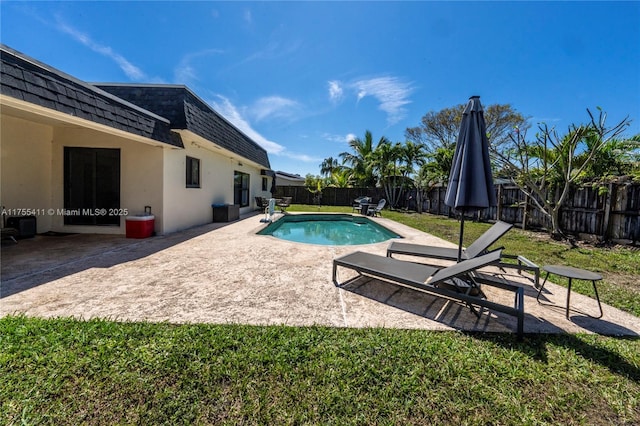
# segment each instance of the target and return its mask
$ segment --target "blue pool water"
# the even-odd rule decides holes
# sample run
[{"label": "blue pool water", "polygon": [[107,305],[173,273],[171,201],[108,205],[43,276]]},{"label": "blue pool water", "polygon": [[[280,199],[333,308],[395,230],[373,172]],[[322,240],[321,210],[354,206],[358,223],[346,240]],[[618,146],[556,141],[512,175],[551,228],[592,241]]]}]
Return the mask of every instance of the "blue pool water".
[{"label": "blue pool water", "polygon": [[269,235],[281,239],[296,242],[321,245],[355,245],[376,243],[401,237],[395,233],[365,217],[336,214],[300,214],[296,215],[286,215],[257,233],[261,235]]}]

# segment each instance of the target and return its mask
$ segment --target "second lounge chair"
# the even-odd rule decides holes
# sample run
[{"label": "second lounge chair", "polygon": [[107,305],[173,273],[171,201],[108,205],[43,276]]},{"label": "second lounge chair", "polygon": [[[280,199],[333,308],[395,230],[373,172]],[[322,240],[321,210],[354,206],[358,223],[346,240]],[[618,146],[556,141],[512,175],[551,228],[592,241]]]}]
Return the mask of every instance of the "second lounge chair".
[{"label": "second lounge chair", "polygon": [[[426,257],[430,258],[457,261],[458,249],[405,243],[397,242],[393,241],[387,250],[387,256],[391,257],[392,253]],[[464,260],[473,258],[483,254],[487,253],[488,249],[513,227],[513,225],[502,221],[497,221],[493,226],[486,231],[468,247],[462,250],[462,259]]]},{"label": "second lounge chair", "polygon": [[[387,256],[391,258],[393,254],[399,254],[433,259],[457,261],[458,251],[459,249],[406,243],[393,241],[387,249]],[[497,221],[493,226],[486,231],[467,248],[462,250],[462,260],[472,259],[489,252],[489,248],[494,244],[513,227],[513,225],[502,221]],[[522,270],[531,271],[534,275],[534,286],[539,289],[539,278],[540,272],[538,266],[523,256],[519,256],[503,254],[496,264],[502,268],[516,268],[521,275]],[[505,259],[510,259],[517,262],[517,264],[501,261]]]},{"label": "second lounge chair", "polygon": [[333,260],[333,281],[336,286],[340,286],[337,280],[338,267],[354,270],[360,275],[366,275],[385,280],[425,292],[450,299],[465,302],[478,317],[476,306],[517,316],[517,332],[520,338],[523,334],[524,310],[524,288],[502,282],[492,282],[487,284],[515,292],[515,301],[513,307],[504,305],[486,300],[484,295],[480,290],[479,295],[474,296],[471,290],[477,287],[470,274],[478,269],[495,263],[500,260],[501,249],[493,252],[446,267],[434,267],[422,264],[414,263],[358,251]]}]

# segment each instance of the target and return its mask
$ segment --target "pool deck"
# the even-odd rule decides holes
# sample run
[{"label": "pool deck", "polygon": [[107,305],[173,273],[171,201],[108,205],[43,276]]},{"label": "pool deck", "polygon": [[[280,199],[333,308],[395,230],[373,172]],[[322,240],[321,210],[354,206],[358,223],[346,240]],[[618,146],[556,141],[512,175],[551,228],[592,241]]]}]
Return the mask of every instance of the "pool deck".
[{"label": "pool deck", "polygon": [[[255,234],[266,225],[259,222],[263,215],[250,214],[233,223],[213,223],[172,234],[141,240],[127,239],[121,236],[75,234],[66,236],[38,236],[15,244],[3,242],[1,253],[0,315],[23,313],[29,316],[48,317],[107,318],[120,321],[143,321],[179,323],[265,324],[284,324],[293,326],[382,327],[412,329],[515,332],[516,318],[505,314],[484,311],[478,319],[465,305],[370,278],[361,278],[339,287],[332,282],[332,259],[356,250],[385,255],[388,242],[356,246],[322,246],[294,243]],[[565,318],[566,289],[548,282],[539,305],[530,277],[513,274],[504,277],[525,288],[525,333],[597,333],[607,335],[640,336],[640,319],[603,303],[604,316],[599,320],[586,315],[598,313],[595,299],[572,292],[570,320]],[[455,247],[450,243],[385,218],[374,218],[378,223],[403,236],[407,242]],[[484,290],[490,300],[506,304],[512,304],[513,293],[485,286]],[[349,271],[339,269],[339,279],[342,283],[350,278]]]}]

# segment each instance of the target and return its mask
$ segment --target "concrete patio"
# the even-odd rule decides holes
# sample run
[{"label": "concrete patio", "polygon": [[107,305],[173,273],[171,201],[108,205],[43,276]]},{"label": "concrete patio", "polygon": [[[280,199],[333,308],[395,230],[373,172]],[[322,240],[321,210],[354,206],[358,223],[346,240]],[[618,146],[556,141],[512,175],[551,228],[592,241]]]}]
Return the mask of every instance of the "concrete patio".
[{"label": "concrete patio", "polygon": [[[85,319],[97,317],[123,321],[165,321],[173,323],[206,323],[285,324],[295,326],[375,327],[496,332],[516,332],[516,319],[509,315],[486,311],[478,318],[464,305],[374,279],[361,278],[337,288],[332,281],[332,259],[356,250],[385,255],[388,242],[358,246],[321,246],[293,243],[255,234],[265,225],[259,222],[263,215],[253,214],[232,223],[213,223],[178,233],[141,240],[127,239],[121,236],[94,235],[38,236],[15,244],[2,242],[1,258],[0,315],[23,313],[40,317],[72,316]],[[535,299],[537,293],[529,276],[520,276],[509,271],[508,279],[525,287],[525,333],[597,333],[607,335],[640,335],[640,319],[603,303],[604,316],[599,320],[587,316],[598,312],[595,299],[572,292],[570,320],[565,318],[566,288],[547,283],[543,294],[544,304],[539,304]],[[384,218],[375,218],[378,222],[403,236],[407,242],[447,246],[453,245],[430,235]],[[489,300],[512,305],[513,293],[483,286]],[[339,282],[349,280],[349,271],[340,269]]]}]

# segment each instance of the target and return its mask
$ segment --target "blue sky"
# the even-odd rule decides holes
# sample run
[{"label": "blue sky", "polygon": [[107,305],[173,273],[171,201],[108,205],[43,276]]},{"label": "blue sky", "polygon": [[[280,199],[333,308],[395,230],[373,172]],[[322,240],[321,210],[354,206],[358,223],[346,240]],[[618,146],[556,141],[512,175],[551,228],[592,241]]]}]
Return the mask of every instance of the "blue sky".
[{"label": "blue sky", "polygon": [[318,173],[321,160],[348,150],[347,139],[371,131],[376,141],[382,136],[403,143],[405,128],[417,126],[423,114],[465,102],[472,95],[480,95],[483,104],[510,104],[535,124],[542,121],[564,132],[569,124],[587,122],[586,108],[606,110],[610,125],[628,116],[634,121],[626,136],[640,133],[640,2],[182,2],[0,2],[2,43],[87,82],[127,82],[184,84],[267,150],[273,169],[304,175]]}]

